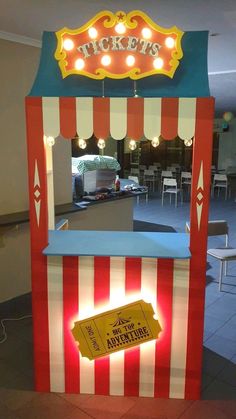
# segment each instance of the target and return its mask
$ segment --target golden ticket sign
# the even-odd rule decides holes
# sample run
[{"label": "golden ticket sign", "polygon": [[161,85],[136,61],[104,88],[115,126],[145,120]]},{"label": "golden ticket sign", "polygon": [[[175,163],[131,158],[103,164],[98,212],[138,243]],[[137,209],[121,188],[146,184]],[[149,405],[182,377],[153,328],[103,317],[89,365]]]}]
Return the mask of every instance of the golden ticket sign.
[{"label": "golden ticket sign", "polygon": [[121,11],[116,12],[115,14],[109,11],[102,11],[81,27],[77,29],[64,28],[56,32],[57,42],[57,47],[55,53],[55,57],[58,62],[63,78],[73,74],[80,74],[95,79],[103,79],[107,77],[115,79],[120,79],[128,77],[135,80],[148,76],[156,74],[163,74],[171,78],[173,78],[176,69],[183,54],[181,46],[181,39],[184,33],[175,26],[168,28],[164,28],[156,24],[142,11],[135,10],[128,13]]},{"label": "golden ticket sign", "polygon": [[120,350],[136,346],[140,344],[157,338],[162,329],[158,321],[153,318],[154,312],[152,305],[141,300],[106,312],[105,312],[87,319],[75,322],[72,332],[74,339],[78,342],[81,355],[92,360]]}]

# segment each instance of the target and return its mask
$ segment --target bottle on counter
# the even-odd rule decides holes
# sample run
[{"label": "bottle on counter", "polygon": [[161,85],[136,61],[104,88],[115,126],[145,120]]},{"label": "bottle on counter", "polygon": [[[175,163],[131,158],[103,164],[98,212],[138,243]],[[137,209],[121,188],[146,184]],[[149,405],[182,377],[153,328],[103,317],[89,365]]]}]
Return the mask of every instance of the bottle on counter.
[{"label": "bottle on counter", "polygon": [[114,187],[115,185],[115,192],[119,192],[120,190],[120,184],[119,175],[116,175],[115,183]]}]

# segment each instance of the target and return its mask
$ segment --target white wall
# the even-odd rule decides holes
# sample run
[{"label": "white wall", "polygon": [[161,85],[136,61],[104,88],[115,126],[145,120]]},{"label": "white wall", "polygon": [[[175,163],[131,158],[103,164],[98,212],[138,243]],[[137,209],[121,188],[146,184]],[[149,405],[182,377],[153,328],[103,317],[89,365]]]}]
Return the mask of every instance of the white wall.
[{"label": "white wall", "polygon": [[227,132],[221,133],[219,137],[219,144],[218,165],[218,169],[227,169],[227,167],[232,166],[236,167],[236,116],[229,124],[229,131]]}]

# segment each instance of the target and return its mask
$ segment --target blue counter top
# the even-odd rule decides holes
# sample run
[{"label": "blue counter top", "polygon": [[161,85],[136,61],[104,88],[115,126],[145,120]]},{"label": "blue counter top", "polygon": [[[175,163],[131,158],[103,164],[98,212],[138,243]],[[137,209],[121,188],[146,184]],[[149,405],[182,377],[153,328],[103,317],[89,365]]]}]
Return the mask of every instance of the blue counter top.
[{"label": "blue counter top", "polygon": [[62,231],[49,231],[49,245],[44,249],[43,254],[50,256],[115,256],[138,257],[163,258],[183,259],[192,257],[189,250],[189,235],[184,233],[166,233],[148,232],[92,231],[79,231],[66,230]]}]

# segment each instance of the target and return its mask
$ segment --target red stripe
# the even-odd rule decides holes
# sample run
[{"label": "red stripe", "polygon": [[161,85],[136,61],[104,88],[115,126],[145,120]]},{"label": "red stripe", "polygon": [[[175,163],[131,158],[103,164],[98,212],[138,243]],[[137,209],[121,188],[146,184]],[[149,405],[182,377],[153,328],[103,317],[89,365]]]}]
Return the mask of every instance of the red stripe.
[{"label": "red stripe", "polygon": [[128,98],[127,101],[127,136],[132,139],[139,140],[143,137],[144,133],[144,99],[142,98]]},{"label": "red stripe", "polygon": [[78,349],[71,332],[74,321],[78,319],[78,270],[78,257],[63,257],[63,320],[64,324],[63,328],[64,332],[64,349],[65,371],[65,392],[70,393],[79,393],[80,389],[79,380],[79,356]]},{"label": "red stripe", "polygon": [[[185,399],[200,399],[201,383],[202,357],[203,339],[204,315],[205,287],[206,267],[207,233],[208,229],[208,219],[210,192],[213,126],[214,110],[214,98],[197,99],[195,138],[193,152],[193,165],[192,186],[191,205],[190,220],[191,224],[190,241],[190,248],[192,255],[190,262],[189,306],[188,323],[187,364],[186,362],[186,376]],[[203,197],[202,215],[201,220],[200,229],[198,229],[196,206],[199,202],[197,196],[199,192],[197,188],[201,163],[203,161],[203,190],[201,190]]]},{"label": "red stripe", "polygon": [[[32,98],[28,97],[26,100],[26,113],[27,135],[28,157],[29,201],[31,240],[31,268],[32,290],[33,337],[34,349],[35,390],[45,392],[50,391],[49,352],[48,317],[48,305],[47,301],[48,297],[47,286],[47,258],[42,254],[42,250],[48,245],[48,230],[47,197],[46,167],[43,137],[42,98]],[[36,190],[41,193],[38,198],[40,201],[40,218],[38,227],[35,208],[34,191],[35,163],[37,159],[40,186]]]},{"label": "red stripe", "polygon": [[157,280],[157,306],[160,313],[160,319],[162,330],[160,337],[156,342],[156,351],[155,374],[155,389],[154,391],[155,397],[169,398],[170,374],[171,341],[172,327],[172,305],[173,283],[173,259],[158,259]]},{"label": "red stripe", "polygon": [[[109,303],[110,291],[110,257],[94,257],[94,304],[95,308],[98,308]],[[99,359],[95,360],[95,394],[105,395],[109,395],[109,377],[110,371],[109,356]]]},{"label": "red stripe", "polygon": [[110,99],[108,98],[94,98],[93,101],[93,116],[94,134],[97,139],[101,138],[103,139],[107,139],[110,133]]},{"label": "red stripe", "polygon": [[170,140],[174,139],[177,135],[178,131],[178,111],[179,99],[177,98],[163,98],[162,101],[161,116],[162,114],[161,121],[161,133],[162,137],[166,140]]},{"label": "red stripe", "polygon": [[[139,381],[140,359],[140,348],[138,347],[125,351],[124,360],[124,396],[139,396]],[[125,279],[126,295],[131,295],[140,292],[141,288],[141,258],[126,258],[125,275]]]},{"label": "red stripe", "polygon": [[72,97],[62,97],[59,99],[60,119],[60,132],[63,137],[66,138],[70,139],[74,137],[76,133],[76,99]]}]

